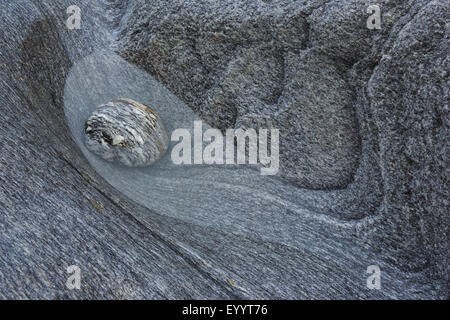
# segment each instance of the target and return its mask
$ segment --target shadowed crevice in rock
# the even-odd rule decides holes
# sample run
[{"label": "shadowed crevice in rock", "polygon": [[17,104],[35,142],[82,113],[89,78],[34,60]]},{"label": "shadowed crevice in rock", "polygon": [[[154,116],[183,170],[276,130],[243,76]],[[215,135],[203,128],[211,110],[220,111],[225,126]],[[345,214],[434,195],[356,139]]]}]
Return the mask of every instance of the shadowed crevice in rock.
[{"label": "shadowed crevice in rock", "polygon": [[[57,31],[57,27],[54,20],[44,19],[34,23],[29,31],[27,37],[20,45],[20,49],[19,57],[23,62],[22,67],[23,81],[19,83],[18,91],[20,90],[38,116],[44,123],[48,124],[48,135],[54,138],[62,140],[71,140],[70,135],[57,135],[56,132],[67,132],[67,127],[66,123],[61,121],[64,116],[63,110],[57,107],[63,103],[62,95],[64,87],[64,80],[71,65],[71,63]],[[53,54],[54,59],[46,59],[43,65],[43,56],[49,56]]]}]

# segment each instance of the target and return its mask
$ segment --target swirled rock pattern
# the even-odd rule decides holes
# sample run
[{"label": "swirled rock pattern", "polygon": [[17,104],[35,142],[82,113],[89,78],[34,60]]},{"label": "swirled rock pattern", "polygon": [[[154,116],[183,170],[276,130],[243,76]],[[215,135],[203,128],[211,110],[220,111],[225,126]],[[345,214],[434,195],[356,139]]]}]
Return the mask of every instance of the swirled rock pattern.
[{"label": "swirled rock pattern", "polygon": [[[69,0],[0,1],[0,174],[0,298],[334,298],[421,298],[448,299],[448,125],[448,25],[450,8],[447,0],[380,0],[382,29],[367,30],[366,0],[303,0],[241,1],[137,0],[75,1],[81,9],[81,30],[66,29],[66,9],[75,3]],[[156,203],[175,212],[181,207],[202,215],[198,220],[166,215],[138,204],[108,184],[90,165],[68,128],[63,102],[65,80],[72,65],[98,49],[108,49],[141,67],[189,105],[201,118],[220,128],[260,125],[280,127],[282,134],[282,182],[277,190],[249,190],[248,185],[260,182],[241,178],[238,170],[227,171],[214,181],[195,165],[187,171],[163,170],[153,178],[171,185]],[[119,80],[130,71],[106,55],[102,61],[108,68],[91,70],[99,79],[80,79],[84,92],[103,94],[108,88],[97,80],[108,77],[102,70],[115,72],[113,80]],[[214,207],[245,209],[246,216],[235,215],[233,210],[212,210],[209,203],[195,203],[199,194],[214,189],[225,194]],[[367,265],[378,264],[382,272],[382,290],[370,290],[366,287]],[[78,265],[82,272],[82,290],[69,290],[65,287],[69,265]],[[142,78],[120,83],[139,95],[147,92]],[[191,202],[170,196],[184,182],[188,187],[182,190]],[[289,207],[282,196],[297,197],[304,206]],[[170,96],[174,106],[182,102]],[[125,168],[132,174],[141,168]],[[212,228],[209,221],[222,225]]]},{"label": "swirled rock pattern", "polygon": [[117,162],[130,167],[139,167],[151,165],[163,155],[167,149],[169,140],[167,133],[160,117],[154,110],[147,106],[130,99],[120,98],[100,106],[95,111],[86,121],[85,126],[86,144],[88,149],[108,161]]}]

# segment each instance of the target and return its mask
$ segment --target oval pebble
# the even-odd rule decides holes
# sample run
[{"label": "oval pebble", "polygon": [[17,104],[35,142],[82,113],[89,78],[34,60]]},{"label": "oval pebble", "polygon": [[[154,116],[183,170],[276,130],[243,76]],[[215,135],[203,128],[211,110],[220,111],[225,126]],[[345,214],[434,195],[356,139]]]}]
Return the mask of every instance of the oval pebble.
[{"label": "oval pebble", "polygon": [[162,121],[158,114],[151,108],[136,101],[129,99],[120,98],[99,106],[89,117],[85,124],[85,143],[87,148],[104,159],[111,162],[116,162],[129,167],[140,167],[149,166],[162,157],[168,148],[169,142],[168,136]]}]

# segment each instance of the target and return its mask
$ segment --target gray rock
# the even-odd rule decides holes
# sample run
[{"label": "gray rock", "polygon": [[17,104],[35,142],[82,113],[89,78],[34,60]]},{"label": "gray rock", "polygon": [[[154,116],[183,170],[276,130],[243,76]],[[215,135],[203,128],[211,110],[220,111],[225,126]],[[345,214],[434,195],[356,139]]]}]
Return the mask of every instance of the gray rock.
[{"label": "gray rock", "polygon": [[168,148],[169,138],[159,115],[151,108],[131,99],[119,98],[98,107],[86,121],[85,128],[86,146],[92,152],[100,156],[104,159],[112,162],[116,161],[126,166],[135,167],[149,166],[162,157]]},{"label": "gray rock", "polygon": [[[317,0],[313,1],[164,1],[128,0],[77,1],[82,13],[81,30],[66,29],[66,8],[73,4],[70,0],[0,2],[0,109],[0,253],[0,298],[160,298],[345,298],[349,299],[448,298],[448,157],[446,153],[448,137],[448,1],[378,1],[382,11],[382,30],[365,29],[366,1]],[[220,128],[260,125],[282,128],[282,179],[265,180],[244,168],[207,168],[200,166],[167,170],[162,159],[147,169],[153,173],[145,188],[152,190],[152,183],[166,186],[156,199],[129,184],[127,193],[107,183],[115,178],[103,173],[114,165],[97,158],[106,165],[101,173],[84,151],[84,145],[70,130],[76,120],[82,125],[91,112],[84,114],[66,114],[65,105],[93,96],[104,102],[123,94],[109,90],[107,81],[131,79],[135,74],[113,54],[105,54],[92,65],[89,75],[65,89],[70,67],[97,50],[114,50],[152,75],[118,85],[130,98],[151,105],[146,100],[172,103],[163,108],[181,107],[166,124],[168,131],[194,117],[168,89],[153,93],[138,84],[164,84],[203,119]],[[382,290],[370,290],[366,287],[367,265],[378,264],[382,271]],[[75,264],[82,270],[82,290],[68,290],[66,267]],[[143,168],[127,168],[116,172],[140,178]],[[64,101],[65,91],[87,93]],[[293,134],[306,140],[288,139]],[[213,194],[211,201],[200,201]]]},{"label": "gray rock", "polygon": [[[129,10],[135,14],[125,15],[117,33],[119,42],[117,50],[122,56],[144,68],[166,85],[211,124],[222,128],[232,126],[268,124],[281,128],[283,138],[281,144],[281,175],[301,187],[328,190],[337,188],[344,190],[332,196],[334,204],[326,205],[328,213],[342,218],[367,216],[373,213],[382,216],[383,225],[371,230],[368,236],[377,238],[383,250],[401,252],[401,260],[391,259],[410,270],[421,270],[440,260],[436,272],[446,278],[444,255],[438,254],[431,259],[429,253],[447,247],[446,227],[437,223],[446,217],[445,166],[440,152],[447,135],[446,119],[448,83],[442,79],[447,77],[446,24],[449,1],[379,1],[382,15],[382,30],[370,30],[365,27],[368,16],[366,2],[357,0],[344,3],[337,1],[275,1],[264,3],[226,1],[205,4],[189,1],[151,2],[129,1]],[[327,131],[318,114],[337,124]],[[376,208],[363,209],[365,204],[379,198],[383,199]],[[358,214],[347,214],[355,203],[359,203]],[[313,93],[300,89],[306,84],[314,89]],[[323,198],[314,202],[320,207],[328,201]],[[435,190],[426,196],[420,190]],[[295,103],[287,109],[286,99]],[[331,81],[342,81],[340,85],[330,85]],[[341,197],[346,199],[341,207],[338,203]],[[310,133],[309,137],[299,137],[304,132]],[[325,73],[316,78],[318,72]]]},{"label": "gray rock", "polygon": [[[359,161],[361,145],[355,107],[355,90],[347,83],[345,75],[346,65],[325,54],[319,41],[330,42],[319,31],[331,22],[323,19],[316,26],[307,21],[307,16],[322,8],[322,1],[313,1],[307,5],[299,1],[273,1],[262,3],[226,1],[204,4],[193,1],[171,1],[168,7],[164,1],[149,4],[144,1],[131,1],[129,9],[133,14],[124,16],[121,26],[117,32],[119,43],[117,50],[123,57],[141,66],[183,99],[196,112],[211,125],[220,128],[272,126],[281,129],[281,176],[301,187],[330,190],[344,188],[353,180]],[[355,11],[339,7],[337,12],[344,11],[347,18],[332,22],[331,28],[341,29],[348,20],[356,39],[360,37],[362,15],[355,19]],[[360,44],[348,44],[352,48],[363,49]],[[169,13],[170,7],[177,8],[176,13]],[[367,36],[371,32],[366,29],[361,32]],[[341,56],[348,58],[348,52],[342,52]],[[149,15],[138,14],[141,9]],[[171,22],[165,20],[169,14]]]}]

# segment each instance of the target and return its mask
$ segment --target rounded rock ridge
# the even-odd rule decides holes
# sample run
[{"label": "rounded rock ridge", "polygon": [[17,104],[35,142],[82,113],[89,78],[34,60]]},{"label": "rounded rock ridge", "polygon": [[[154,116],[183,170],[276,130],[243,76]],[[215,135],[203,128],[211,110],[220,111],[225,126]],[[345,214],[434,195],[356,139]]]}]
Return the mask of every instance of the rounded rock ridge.
[{"label": "rounded rock ridge", "polygon": [[90,115],[85,124],[84,130],[85,136],[85,143],[88,150],[110,162],[115,162],[130,167],[144,167],[152,164],[164,155],[168,148],[169,143],[169,139],[161,118],[152,108],[131,99],[119,98],[101,105]]}]

